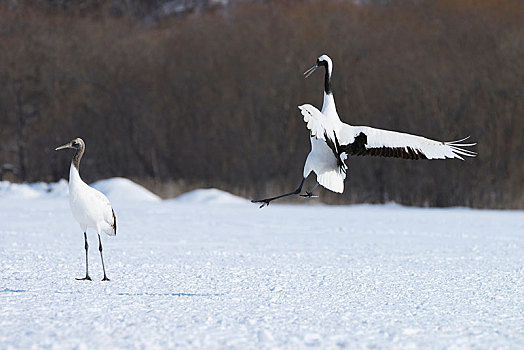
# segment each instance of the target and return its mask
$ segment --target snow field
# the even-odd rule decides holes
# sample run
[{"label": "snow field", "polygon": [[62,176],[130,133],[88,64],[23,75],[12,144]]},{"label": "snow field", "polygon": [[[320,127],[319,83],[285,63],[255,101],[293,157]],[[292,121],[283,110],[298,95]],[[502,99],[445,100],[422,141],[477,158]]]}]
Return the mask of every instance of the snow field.
[{"label": "snow field", "polygon": [[51,348],[231,348],[235,349],[310,348],[334,349],[389,348],[399,349],[420,348],[450,349],[471,348],[524,349],[524,212],[453,209],[425,209],[386,205],[379,206],[271,205],[264,209],[219,190],[199,190],[165,202],[124,179],[110,179],[96,185],[112,200],[120,228],[116,237],[103,236],[104,257],[110,282],[101,282],[102,271],[95,232],[89,232],[91,282],[74,280],[85,274],[83,235],[70,213],[65,183],[29,185],[0,184],[0,348],[10,349]]}]

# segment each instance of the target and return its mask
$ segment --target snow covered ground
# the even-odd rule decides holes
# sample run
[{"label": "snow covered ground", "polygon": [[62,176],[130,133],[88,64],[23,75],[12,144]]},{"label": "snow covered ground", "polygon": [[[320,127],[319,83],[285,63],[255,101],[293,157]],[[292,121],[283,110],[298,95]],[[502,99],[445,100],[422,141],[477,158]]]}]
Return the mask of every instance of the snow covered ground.
[{"label": "snow covered ground", "polygon": [[93,282],[74,280],[85,274],[83,235],[68,209],[67,183],[21,185],[0,182],[0,349],[63,348],[210,348],[257,349],[314,347],[326,349],[392,348],[401,349],[524,348],[524,212],[454,209],[424,209],[387,205],[377,206],[271,205],[263,210],[245,200],[217,190],[199,190],[172,200],[162,200],[125,179],[111,179],[96,183],[96,187],[107,193],[113,204],[119,224],[117,237],[103,236],[105,265],[111,282],[101,282],[102,270],[94,233],[90,232],[90,272]]}]

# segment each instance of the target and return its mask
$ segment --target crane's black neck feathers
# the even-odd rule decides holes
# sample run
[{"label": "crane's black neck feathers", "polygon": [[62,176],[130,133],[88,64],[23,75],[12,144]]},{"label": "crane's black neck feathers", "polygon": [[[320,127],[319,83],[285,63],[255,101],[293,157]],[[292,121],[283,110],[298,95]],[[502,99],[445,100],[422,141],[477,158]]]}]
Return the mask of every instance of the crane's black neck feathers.
[{"label": "crane's black neck feathers", "polygon": [[329,70],[328,63],[327,61],[321,61],[317,64],[319,64],[319,66],[323,66],[325,69],[325,79],[324,83],[325,85],[324,89],[326,94],[332,94],[331,79],[331,75]]}]

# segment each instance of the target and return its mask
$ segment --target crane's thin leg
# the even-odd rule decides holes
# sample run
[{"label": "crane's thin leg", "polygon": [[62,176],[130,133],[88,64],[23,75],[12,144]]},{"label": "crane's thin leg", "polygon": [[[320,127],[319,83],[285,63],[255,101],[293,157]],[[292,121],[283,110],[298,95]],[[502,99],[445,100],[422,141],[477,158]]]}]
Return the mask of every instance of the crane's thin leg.
[{"label": "crane's thin leg", "polygon": [[106,273],[104,263],[102,252],[103,248],[102,247],[100,234],[98,234],[99,244],[99,250],[101,257],[102,264],[103,268],[104,277],[103,277],[102,281],[109,281],[109,279],[106,275]]},{"label": "crane's thin leg", "polygon": [[78,280],[91,280],[91,279],[88,273],[88,247],[89,247],[88,243],[87,236],[86,232],[84,232],[85,245],[86,257],[86,276],[83,278],[75,278]]},{"label": "crane's thin leg", "polygon": [[313,195],[313,191],[318,187],[319,183],[317,182],[313,188],[309,191],[306,191],[306,194],[302,194],[299,196],[306,198],[315,198],[319,197],[317,195]]},{"label": "crane's thin leg", "polygon": [[250,202],[255,203],[262,203],[260,207],[261,208],[265,206],[268,206],[271,201],[282,198],[287,196],[296,195],[300,193],[302,189],[305,179],[306,178],[303,178],[299,186],[296,190],[289,193],[269,198],[258,200],[253,200]]}]

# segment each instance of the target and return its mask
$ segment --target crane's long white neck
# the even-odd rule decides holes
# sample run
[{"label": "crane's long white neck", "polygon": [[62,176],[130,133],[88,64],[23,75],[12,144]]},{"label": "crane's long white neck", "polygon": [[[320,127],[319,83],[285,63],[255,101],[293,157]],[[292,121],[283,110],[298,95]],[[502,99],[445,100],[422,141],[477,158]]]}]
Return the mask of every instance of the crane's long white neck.
[{"label": "crane's long white neck", "polygon": [[327,92],[325,89],[324,93],[323,104],[321,112],[325,115],[329,117],[331,117],[335,119],[340,120],[336,108],[334,97],[332,92]]},{"label": "crane's long white neck", "polygon": [[71,189],[83,182],[80,176],[78,168],[75,167],[73,163],[71,163],[70,170],[69,178],[69,182],[70,194],[72,193]]},{"label": "crane's long white neck", "polygon": [[324,91],[324,96],[322,109],[321,112],[325,114],[335,112],[336,114],[336,107],[334,97],[332,93],[328,94],[325,92]]}]

